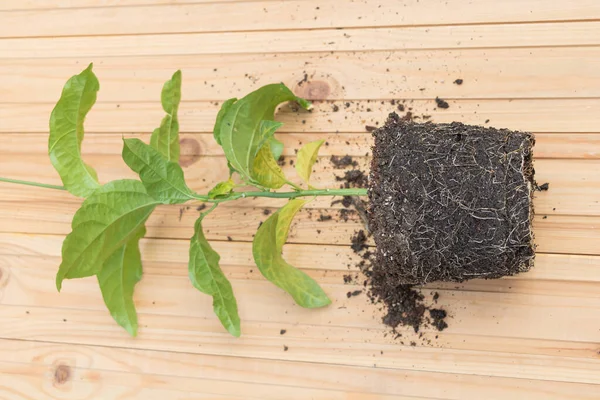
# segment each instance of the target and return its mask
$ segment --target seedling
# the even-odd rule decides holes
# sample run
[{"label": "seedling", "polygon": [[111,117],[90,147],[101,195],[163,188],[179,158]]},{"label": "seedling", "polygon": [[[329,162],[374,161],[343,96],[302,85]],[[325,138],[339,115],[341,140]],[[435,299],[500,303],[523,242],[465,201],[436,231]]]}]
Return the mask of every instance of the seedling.
[{"label": "seedling", "polygon": [[[390,313],[401,303],[392,301],[404,286],[435,281],[462,281],[474,278],[496,278],[528,270],[533,264],[534,251],[531,226],[533,211],[531,198],[535,186],[532,159],[533,134],[454,124],[416,124],[392,114],[384,127],[376,129],[369,188],[317,189],[311,183],[311,172],[323,140],[309,143],[299,149],[295,167],[303,186],[286,177],[277,162],[284,145],[273,136],[282,123],[274,121],[274,111],[280,103],[291,101],[308,110],[310,103],[294,95],[284,84],[267,85],[240,99],[229,99],[222,104],[213,129],[214,137],[226,156],[230,175],[205,194],[198,194],[187,186],[180,163],[178,108],[181,97],[181,72],[177,71],[163,86],[161,101],[165,116],[147,144],[138,139],[123,139],[122,157],[127,165],[139,175],[139,180],[123,179],[101,184],[94,169],[82,160],[81,145],[84,138],[84,119],[96,101],[99,84],[91,66],[68,80],[50,117],[49,156],[64,186],[0,178],[0,181],[64,190],[85,199],[72,220],[72,229],[62,245],[62,260],[56,276],[56,287],[60,291],[64,280],[96,276],[106,305],[116,322],[135,337],[138,325],[133,299],[134,288],[143,275],[139,241],[146,234],[145,223],[158,205],[203,202],[211,205],[196,221],[189,251],[189,276],[193,286],[212,297],[214,312],[227,331],[236,337],[241,334],[237,303],[231,285],[219,265],[220,257],[207,241],[202,228],[203,219],[221,203],[249,197],[285,198],[290,200],[260,226],[253,240],[252,251],[255,263],[264,277],[288,293],[298,305],[308,308],[324,307],[332,301],[312,278],[283,259],[282,252],[293,217],[311,199],[318,196],[370,196],[369,223],[377,247],[374,267],[370,272],[371,294],[387,303]],[[241,187],[255,187],[249,191]],[[278,191],[285,186],[292,189]]]},{"label": "seedling", "polygon": [[[270,281],[291,295],[298,305],[308,308],[324,307],[332,302],[320,286],[305,273],[286,262],[281,254],[294,215],[315,196],[366,195],[367,189],[317,189],[311,185],[310,177],[322,140],[304,145],[297,153],[296,170],[306,188],[289,181],[277,163],[284,145],[273,136],[282,123],[274,121],[274,111],[280,103],[291,101],[308,110],[310,103],[296,96],[283,84],[267,85],[241,99],[230,99],[224,102],[217,116],[214,128],[214,138],[224,151],[230,172],[229,177],[205,194],[197,194],[186,185],[183,171],[178,162],[180,155],[178,109],[181,97],[182,74],[178,70],[163,86],[161,100],[165,115],[160,124],[152,133],[149,145],[138,139],[123,139],[122,157],[127,165],[139,175],[139,180],[123,179],[101,184],[94,169],[82,160],[81,147],[84,136],[84,119],[96,101],[99,83],[90,66],[66,82],[60,98],[50,116],[49,156],[64,185],[59,186],[1,178],[2,181],[63,190],[85,199],[72,220],[72,230],[63,241],[61,262],[56,277],[56,287],[60,292],[64,280],[96,276],[106,305],[115,321],[135,337],[139,325],[133,300],[134,288],[142,276],[142,265],[139,243],[146,233],[145,223],[158,205],[203,202],[211,205],[196,221],[189,252],[189,276],[193,287],[213,297],[213,310],[226,330],[234,336],[240,336],[241,330],[236,299],[231,285],[219,265],[220,256],[209,244],[202,230],[202,220],[221,203],[249,197],[289,198],[288,203],[272,215],[260,226],[253,240],[252,253],[259,271]],[[273,192],[285,186],[291,187],[291,191]],[[237,190],[242,187],[253,186],[255,191]]]}]

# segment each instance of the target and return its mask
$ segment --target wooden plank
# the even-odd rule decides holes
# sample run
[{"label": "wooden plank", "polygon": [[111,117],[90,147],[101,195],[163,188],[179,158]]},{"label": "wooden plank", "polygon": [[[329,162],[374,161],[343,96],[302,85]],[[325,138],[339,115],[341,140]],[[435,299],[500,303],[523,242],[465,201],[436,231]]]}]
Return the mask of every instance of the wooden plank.
[{"label": "wooden plank", "polygon": [[[17,59],[0,59],[0,74],[3,78],[3,101],[29,103],[56,102],[66,80],[83,69],[88,61],[95,61],[94,68],[101,82],[99,101],[122,102],[143,101],[158,102],[162,85],[178,67],[183,71],[183,99],[189,101],[220,100],[243,95],[269,82],[283,82],[299,93],[314,98],[349,99],[448,98],[475,98],[600,97],[600,47],[556,47],[555,48],[392,51],[344,52],[329,53],[217,54],[123,57],[106,57],[98,53],[88,60],[78,55],[73,58]],[[270,48],[262,43],[254,50],[248,43],[244,48],[257,51]],[[200,53],[204,46],[185,46]],[[459,86],[451,83],[461,77],[465,82]],[[306,72],[309,81],[299,86]]]},{"label": "wooden plank", "polygon": [[[203,356],[181,353],[175,355],[162,352],[104,348],[93,346],[53,344],[40,342],[32,343],[2,340],[2,349],[13,349],[14,353],[2,352],[1,359],[13,359],[16,353],[29,362],[2,362],[2,375],[31,386],[39,387],[39,377],[43,374],[42,385],[51,386],[54,381],[52,374],[59,368],[70,371],[78,378],[72,377],[60,387],[50,387],[46,395],[65,395],[64,387],[78,382],[98,390],[120,386],[137,390],[173,390],[172,388],[185,388],[197,398],[239,399],[237,393],[255,394],[264,399],[289,399],[342,400],[351,397],[369,400],[466,399],[484,397],[491,400],[515,398],[562,400],[576,398],[584,400],[593,398],[598,387],[594,385],[554,382],[543,383],[522,379],[500,378],[464,375],[349,367],[268,360],[257,360],[235,357]],[[10,390],[10,379],[4,379],[3,390]],[[211,393],[208,397],[196,397],[203,392]],[[428,380],[436,381],[436,385],[425,385]],[[340,394],[340,388],[345,388],[347,395]],[[62,358],[61,354],[68,354],[70,359]],[[37,393],[37,388],[27,388],[32,392]]]},{"label": "wooden plank", "polygon": [[[430,115],[432,120],[439,123],[458,121],[468,124],[483,125],[543,133],[554,133],[571,132],[576,133],[599,132],[600,120],[600,99],[534,99],[496,100],[449,100],[450,109],[437,109],[434,100],[409,100],[406,106],[417,116],[424,114]],[[276,118],[284,123],[281,132],[343,132],[352,133],[365,132],[365,126],[378,126],[384,123],[389,113],[397,109],[390,101],[353,101],[349,109],[342,112],[333,112],[333,104],[344,107],[345,101],[316,103],[312,113],[290,110],[289,105],[284,105]],[[97,103],[86,119],[86,129],[92,132],[135,133],[151,132],[159,123],[164,113],[157,101],[152,103]],[[49,103],[31,104],[0,103],[0,118],[4,122],[0,127],[0,132],[47,132],[48,117],[54,105]],[[179,116],[182,132],[212,132],[219,105],[213,102],[182,102]]]},{"label": "wooden plank", "polygon": [[[364,28],[351,30],[331,29],[305,31],[301,30],[280,31],[276,36],[271,32],[237,32],[131,35],[51,37],[45,38],[8,38],[0,41],[0,53],[3,58],[49,58],[72,57],[84,58],[126,56],[210,54],[327,52],[334,51],[390,51],[403,50],[534,47],[577,46],[594,46],[600,44],[600,22],[589,22],[525,24],[479,25],[390,28]],[[516,35],[521,39],[515,43]]]},{"label": "wooden plank", "polygon": [[[600,160],[573,160],[535,159],[536,179],[540,184],[549,182],[552,189],[548,192],[536,193],[534,203],[537,213],[541,215],[600,215]],[[60,185],[60,179],[44,153],[14,153],[2,154],[0,158],[0,176],[24,180]],[[219,182],[225,179],[228,175],[225,158],[221,156],[200,157],[191,155],[183,160],[185,177],[191,189],[199,193],[206,193]],[[85,161],[97,169],[101,181],[106,182],[118,179],[138,177],[123,162],[117,148],[122,139],[113,137],[116,154],[108,154],[101,150],[101,154],[84,154]],[[320,157],[312,176],[315,183],[322,187],[337,188],[340,184],[336,177],[343,176],[344,171],[335,169],[329,157]],[[39,199],[40,190],[22,188],[6,183],[1,183],[0,190],[2,201],[13,201],[20,200],[26,202]],[[18,138],[19,147],[26,150],[34,138],[40,140],[34,146],[40,148],[46,141],[43,135],[24,135],[18,136],[12,135],[11,139]],[[296,158],[288,156],[283,171],[292,181],[299,182],[296,172],[291,164]],[[250,203],[251,206],[277,207],[284,202],[270,199],[260,199]],[[356,156],[357,168],[368,172],[370,162],[369,158]],[[63,194],[51,193],[46,190],[48,202],[54,198],[60,198],[72,203],[76,200]],[[188,154],[187,149],[203,148],[200,142],[184,141],[183,154]],[[328,207],[332,200],[328,198],[322,198],[310,205],[321,208]],[[356,151],[368,151],[360,141],[349,142],[349,146],[354,146]],[[84,149],[92,150],[92,144],[86,143]],[[290,147],[288,151],[293,152],[300,147]],[[308,142],[299,138],[297,144]],[[285,138],[287,133],[279,136]]]},{"label": "wooden plank", "polygon": [[[534,229],[538,250],[542,252],[565,254],[569,253],[594,255],[600,254],[596,243],[600,238],[600,216],[537,215],[534,222]],[[3,202],[0,208],[0,232],[69,234],[72,216],[78,208],[77,203],[44,203],[39,197],[33,201],[25,204]],[[365,228],[355,213],[349,215],[347,221],[326,210],[313,208],[301,211],[292,226],[288,243],[309,243],[349,244],[354,231]],[[265,219],[262,208],[252,208],[250,202],[250,207],[242,207],[241,204],[223,205],[214,211],[204,224],[207,237],[212,240],[222,240],[251,241],[259,223]],[[199,213],[192,208],[182,210],[182,206],[159,206],[153,213],[147,223],[148,231],[147,236],[153,238],[168,238],[187,239],[192,236],[194,222]],[[336,217],[328,221],[319,221],[321,214],[332,214]]]},{"label": "wooden plank", "polygon": [[[142,6],[103,8],[88,8],[12,11],[5,14],[4,22],[0,28],[0,37],[38,37],[45,36],[166,33],[304,29],[350,27],[402,26],[552,21],[591,20],[600,18],[600,5],[594,0],[578,0],[567,3],[557,2],[550,4],[541,0],[506,0],[500,4],[490,1],[480,1],[465,7],[461,0],[451,0],[441,4],[435,0],[400,2],[393,0],[381,0],[374,6],[366,0],[348,1],[341,6],[337,0],[291,0],[285,2],[259,1],[248,3],[221,3]],[[223,16],[227,16],[227,24],[223,23]]]},{"label": "wooden plank", "polygon": [[[597,312],[599,300],[536,295],[518,295],[439,291],[452,318],[446,332],[423,331],[423,338],[408,330],[401,330],[403,344],[384,337],[386,330],[375,320],[376,306],[359,304],[359,300],[344,300],[348,287],[337,290],[330,285],[323,285],[335,303],[326,310],[301,310],[295,307],[270,284],[233,281],[243,322],[241,339],[229,337],[214,316],[209,300],[183,281],[173,284],[176,279],[163,277],[164,287],[160,288],[160,296],[150,294],[160,283],[157,278],[146,277],[136,290],[136,302],[141,326],[137,340],[131,338],[108,316],[93,280],[70,282],[61,294],[44,295],[38,290],[37,304],[45,298],[50,302],[43,306],[28,304],[0,306],[0,337],[145,349],[333,364],[396,369],[574,382],[598,384],[600,361],[593,354],[598,330],[589,318],[590,313]],[[520,338],[554,342],[561,348],[582,348],[570,342],[586,342],[587,356],[582,358],[566,357],[562,355],[516,354],[512,348],[489,344],[495,337],[509,337],[516,343]],[[488,336],[488,348],[479,350],[453,349],[451,345],[443,344],[447,333],[466,340],[473,336]],[[263,291],[276,305],[249,297],[248,289]],[[558,328],[554,318],[565,322]],[[579,326],[574,336],[572,326]],[[285,336],[279,333],[282,328],[286,329]],[[408,345],[414,340],[418,346]],[[68,303],[62,307],[55,303]]]},{"label": "wooden plank", "polygon": [[[537,133],[534,154],[535,159],[600,159],[600,134],[589,133],[585,134],[565,133],[561,134],[545,133]],[[287,156],[295,156],[295,150],[300,148],[305,143],[325,138],[328,143],[320,148],[319,155],[324,156],[344,156],[363,157],[373,144],[372,134],[366,133],[340,133],[332,135],[325,135],[318,133],[289,133],[277,135],[285,145],[282,155]],[[180,135],[180,140],[184,153],[184,165],[199,157],[214,156],[223,156],[223,149],[215,142],[212,133],[185,133]],[[47,152],[48,134],[37,134],[7,133],[2,136],[3,141],[2,152],[13,154],[39,154],[42,158]],[[109,155],[120,154],[122,150],[122,134],[102,134],[86,132],[85,136],[84,157],[90,155]],[[129,134],[125,136],[136,138],[148,143],[151,134]]]},{"label": "wooden plank", "polygon": [[[585,282],[600,282],[600,257],[557,254],[538,253],[536,257],[535,268],[525,274],[521,274],[500,280],[484,280],[479,282],[477,287],[487,287],[502,286],[506,290],[518,290],[522,288],[512,281],[554,281]],[[357,264],[362,260],[348,246],[297,244],[287,244],[284,248],[284,257],[292,264],[307,271],[327,283],[340,283],[342,275],[358,271]],[[12,262],[25,267],[35,265],[35,257],[58,259],[61,255],[61,246],[64,236],[52,235],[0,233],[0,254],[12,258]],[[188,276],[185,267],[188,261],[189,242],[184,240],[144,238],[141,242],[141,246],[146,273],[171,276]],[[221,263],[227,266],[230,276],[236,279],[257,279],[258,275],[248,272],[255,267],[251,254],[251,244],[246,242],[214,241],[213,246],[221,255]],[[473,285],[476,281],[469,281],[469,286]]]},{"label": "wooden plank", "polygon": [[[116,357],[113,362],[120,360],[130,369],[126,372],[101,369],[95,366],[86,367],[76,366],[73,359],[65,360],[60,358],[57,351],[81,358],[81,346],[47,347],[49,353],[38,355],[47,359],[53,357],[57,359],[56,363],[49,365],[43,362],[21,363],[11,363],[0,361],[0,395],[10,399],[53,398],[64,398],[66,392],[72,398],[85,398],[91,395],[95,398],[112,399],[132,397],[154,400],[175,399],[227,400],[262,399],[313,399],[320,400],[337,399],[344,400],[348,395],[371,400],[414,400],[427,398],[389,395],[373,393],[363,393],[345,390],[312,389],[300,386],[285,386],[275,383],[263,384],[225,379],[226,369],[222,368],[223,378],[197,378],[193,376],[179,376],[141,372],[129,363],[133,360],[147,364],[145,357],[160,358],[152,364],[171,365],[175,357],[167,357],[157,352],[138,352],[138,354],[129,354],[130,358]],[[94,355],[92,361],[107,358]],[[195,356],[195,366],[200,364]]]},{"label": "wooden plank", "polygon": [[163,5],[174,5],[200,3],[235,2],[248,1],[252,0],[3,0],[0,4],[0,11],[14,11],[37,10],[67,9],[72,8],[98,8],[111,7]]}]

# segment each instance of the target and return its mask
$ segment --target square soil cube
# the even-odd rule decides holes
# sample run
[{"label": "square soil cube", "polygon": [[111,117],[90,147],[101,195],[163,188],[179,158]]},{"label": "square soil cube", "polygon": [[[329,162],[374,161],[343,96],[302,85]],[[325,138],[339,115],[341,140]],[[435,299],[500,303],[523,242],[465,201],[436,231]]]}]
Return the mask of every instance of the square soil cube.
[{"label": "square soil cube", "polygon": [[449,124],[417,123],[402,120],[395,114],[391,114],[385,125],[374,132],[375,141],[369,187],[370,208],[369,223],[376,245],[376,262],[373,270],[374,278],[387,280],[391,284],[422,284],[435,281],[447,281],[460,282],[475,278],[498,278],[529,270],[533,266],[534,250],[531,222],[533,217],[532,194],[535,186],[532,160],[533,134],[454,123]]}]

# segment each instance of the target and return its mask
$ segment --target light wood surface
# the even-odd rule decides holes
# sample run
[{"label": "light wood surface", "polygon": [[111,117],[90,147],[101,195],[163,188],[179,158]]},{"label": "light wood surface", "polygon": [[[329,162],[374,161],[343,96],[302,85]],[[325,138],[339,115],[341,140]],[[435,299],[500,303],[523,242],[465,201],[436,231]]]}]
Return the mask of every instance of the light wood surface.
[{"label": "light wood surface", "polygon": [[[192,189],[204,192],[228,175],[224,158],[210,131],[221,102],[272,82],[284,82],[298,94],[316,101],[312,114],[283,107],[276,117],[285,123],[279,136],[285,144],[286,170],[293,177],[294,148],[319,137],[327,140],[313,174],[318,185],[335,187],[343,170],[333,169],[329,156],[353,155],[362,168],[368,168],[372,140],[365,127],[381,125],[399,102],[438,123],[455,121],[535,132],[535,178],[551,184],[549,192],[536,193],[534,225],[538,255],[533,271],[506,279],[451,284],[433,283],[423,290],[440,292],[439,304],[449,311],[449,328],[441,333],[427,328],[421,334],[432,343],[409,346],[414,334],[404,330],[405,344],[393,339],[381,321],[382,311],[363,295],[348,298],[345,293],[362,288],[361,284],[344,284],[343,275],[357,273],[358,258],[349,247],[351,234],[363,226],[357,215],[338,221],[339,206],[318,198],[296,217],[283,256],[319,281],[334,302],[325,309],[307,310],[296,307],[288,296],[264,280],[252,263],[251,239],[266,210],[274,211],[283,202],[249,199],[219,207],[206,221],[207,236],[219,254],[239,300],[243,337],[229,337],[212,313],[210,299],[193,288],[187,277],[187,253],[197,206],[160,206],[148,222],[148,236],[141,242],[145,274],[134,295],[141,325],[138,338],[130,338],[108,315],[94,279],[68,281],[59,295],[53,286],[62,243],[80,201],[64,192],[0,183],[0,399],[122,399],[413,400],[600,399],[600,3],[596,0],[551,1],[543,0],[378,0],[7,0],[0,2],[0,177],[61,184],[47,157],[48,117],[65,81],[92,61],[102,87],[86,123],[85,160],[95,167],[102,182],[134,175],[121,160],[122,136],[146,140],[161,120],[160,87],[177,68],[183,71],[183,99],[180,109],[183,170]],[[439,96],[450,102],[447,110],[436,109],[434,99]],[[333,220],[319,221],[320,215],[333,215]]]}]

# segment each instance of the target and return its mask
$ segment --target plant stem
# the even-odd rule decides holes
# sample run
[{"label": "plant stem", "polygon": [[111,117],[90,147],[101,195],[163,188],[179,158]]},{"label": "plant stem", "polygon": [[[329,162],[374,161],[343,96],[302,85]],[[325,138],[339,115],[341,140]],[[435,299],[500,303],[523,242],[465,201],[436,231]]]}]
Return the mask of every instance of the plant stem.
[{"label": "plant stem", "polygon": [[205,202],[218,203],[235,200],[242,198],[255,197],[280,198],[292,199],[300,197],[339,196],[367,196],[367,188],[349,188],[347,189],[324,189],[302,190],[290,192],[269,192],[263,191],[241,192],[234,192],[226,197],[214,199],[208,199],[207,196],[196,196],[197,199]]},{"label": "plant stem", "polygon": [[18,184],[38,187],[54,189],[59,190],[65,190],[67,189],[63,186],[54,185],[35,182],[30,181],[26,181],[13,179],[0,177],[0,182],[5,182]]},{"label": "plant stem", "polygon": [[[346,189],[322,189],[300,190],[289,192],[276,192],[260,191],[238,192],[234,192],[223,198],[211,199],[206,195],[195,195],[193,198],[198,200],[215,204],[235,200],[242,198],[255,197],[280,198],[293,199],[298,197],[339,196],[367,196],[367,188],[348,188]],[[51,189],[62,190],[67,190],[64,186],[53,185],[35,182],[0,177],[0,182],[5,182]]]}]

